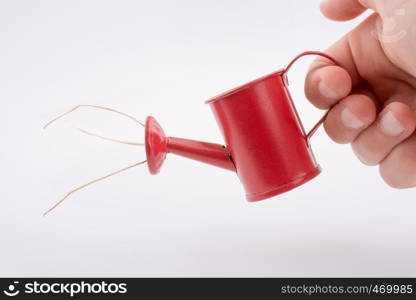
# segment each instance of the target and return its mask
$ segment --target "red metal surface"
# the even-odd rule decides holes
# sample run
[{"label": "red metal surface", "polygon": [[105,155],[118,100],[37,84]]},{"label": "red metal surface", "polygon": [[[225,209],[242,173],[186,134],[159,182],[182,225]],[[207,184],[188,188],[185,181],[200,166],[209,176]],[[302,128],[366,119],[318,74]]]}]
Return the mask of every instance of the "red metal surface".
[{"label": "red metal surface", "polygon": [[146,120],[145,129],[145,144],[148,168],[151,174],[157,174],[159,171],[166,157],[167,151],[167,143],[164,131],[158,123],[153,117],[149,116]]},{"label": "red metal surface", "polygon": [[173,153],[230,170],[236,171],[244,187],[248,201],[256,201],[268,198],[290,190],[310,180],[320,173],[320,168],[315,159],[309,144],[309,138],[323,121],[325,116],[306,135],[287,88],[286,73],[297,59],[305,55],[320,55],[338,63],[327,55],[319,52],[305,52],[298,56],[284,69],[260,78],[227,92],[207,101],[211,107],[226,142],[226,146],[176,138],[166,138],[160,126],[152,117],[148,117],[146,124],[146,149],[150,173],[155,174],[159,171],[167,153]]},{"label": "red metal surface", "polygon": [[226,169],[232,171],[236,171],[235,167],[231,159],[229,151],[222,145],[191,140],[172,137],[169,137],[167,141],[168,153],[179,155],[185,157],[201,162],[209,164]]},{"label": "red metal surface", "polygon": [[235,167],[230,157],[229,151],[224,146],[217,144],[178,138],[172,137],[166,137],[164,132],[160,125],[153,117],[149,116],[146,121],[145,134],[145,143],[148,166],[148,168],[151,174],[157,174],[159,171],[166,157],[167,153],[170,153],[185,157],[232,171],[236,171]]},{"label": "red metal surface", "polygon": [[287,191],[303,183],[320,173],[320,169],[314,158],[302,126],[292,101],[283,81],[283,72],[276,72],[230,93],[211,100],[210,105],[220,127],[227,145],[237,169],[237,173],[246,191],[246,196],[249,201],[261,200]]}]

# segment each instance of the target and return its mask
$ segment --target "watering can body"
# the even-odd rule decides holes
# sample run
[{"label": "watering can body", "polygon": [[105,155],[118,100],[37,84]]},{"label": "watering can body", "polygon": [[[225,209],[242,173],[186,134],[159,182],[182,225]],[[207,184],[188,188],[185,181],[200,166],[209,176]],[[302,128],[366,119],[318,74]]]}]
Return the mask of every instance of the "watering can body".
[{"label": "watering can body", "polygon": [[281,70],[223,94],[208,101],[215,116],[225,140],[227,148],[236,167],[237,174],[245,188],[247,199],[251,201],[261,200],[287,191],[303,183],[319,174],[320,169],[315,160],[301,122],[285,84],[284,72]]}]

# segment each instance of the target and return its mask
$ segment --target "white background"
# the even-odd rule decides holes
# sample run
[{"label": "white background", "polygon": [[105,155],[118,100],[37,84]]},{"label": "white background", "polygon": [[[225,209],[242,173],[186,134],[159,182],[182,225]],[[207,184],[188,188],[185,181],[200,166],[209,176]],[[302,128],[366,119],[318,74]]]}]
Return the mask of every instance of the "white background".
[{"label": "white background", "polygon": [[[394,190],[386,186],[378,176],[377,169],[361,165],[347,146],[336,145],[320,130],[313,140],[314,151],[324,171],[313,181],[284,195],[256,203],[247,203],[237,177],[230,172],[169,155],[160,175],[151,176],[143,165],[76,193],[48,217],[42,217],[41,213],[71,189],[90,180],[143,159],[143,148],[115,144],[80,134],[75,128],[80,127],[105,135],[136,141],[143,141],[143,130],[131,121],[110,113],[87,109],[74,113],[44,132],[41,126],[48,120],[77,104],[94,104],[110,106],[144,119],[148,115],[155,115],[169,135],[222,143],[222,138],[209,108],[202,101],[223,91],[285,66],[297,54],[306,50],[323,50],[357,24],[358,20],[346,23],[330,22],[320,15],[318,1],[239,1],[235,0],[217,1],[0,1],[0,185],[0,276],[416,276],[416,217],[415,190]],[[303,95],[303,82],[310,59],[304,59],[291,70],[290,79],[292,93],[308,128],[323,114],[308,104]]]}]

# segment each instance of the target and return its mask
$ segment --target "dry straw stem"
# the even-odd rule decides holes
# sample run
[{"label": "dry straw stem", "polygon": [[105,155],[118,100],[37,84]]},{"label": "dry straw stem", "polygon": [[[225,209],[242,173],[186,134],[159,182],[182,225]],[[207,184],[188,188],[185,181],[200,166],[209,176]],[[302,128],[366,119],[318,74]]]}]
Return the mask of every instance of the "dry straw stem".
[{"label": "dry straw stem", "polygon": [[144,127],[145,125],[134,117],[130,115],[111,108],[102,106],[92,105],[78,105],[63,113],[50,121],[44,125],[43,129],[45,129],[51,125],[51,124],[67,115],[80,108],[88,108],[86,107],[100,109],[110,111],[124,116],[130,119]]},{"label": "dry straw stem", "polygon": [[133,142],[129,141],[125,141],[112,138],[106,137],[93,133],[90,132],[86,130],[79,128],[78,129],[78,130],[85,134],[96,137],[101,139],[110,141],[123,144],[135,146],[144,146],[144,143]]},{"label": "dry straw stem", "polygon": [[[147,160],[142,161],[121,169],[110,173],[106,175],[91,181],[76,188],[67,193],[62,199],[55,204],[42,215],[45,216],[60,205],[60,204],[72,194],[86,187],[110,177],[130,169],[140,165],[145,164]],[[119,114],[128,118],[139,124],[144,127],[145,125],[132,116],[114,109],[106,107],[94,105],[78,105],[56,117],[44,125],[44,129],[48,128],[51,124],[69,114],[80,108],[85,108],[85,107],[105,110]],[[82,133],[89,135],[114,142],[130,145],[137,146],[144,146],[144,144],[135,142],[125,141],[120,140],[102,136],[90,132],[83,129],[79,129]]]},{"label": "dry straw stem", "polygon": [[69,192],[59,201],[55,204],[42,215],[45,216],[57,207],[66,199],[72,194],[88,186],[103,180],[127,170],[143,164],[147,162],[146,160],[134,164],[119,170],[113,172],[101,177],[82,185],[74,189]]}]

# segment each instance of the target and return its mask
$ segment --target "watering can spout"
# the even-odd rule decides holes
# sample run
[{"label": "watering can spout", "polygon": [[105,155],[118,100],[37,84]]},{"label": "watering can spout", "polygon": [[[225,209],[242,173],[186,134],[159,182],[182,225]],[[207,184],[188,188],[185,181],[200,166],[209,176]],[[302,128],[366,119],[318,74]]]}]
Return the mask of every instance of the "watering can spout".
[{"label": "watering can spout", "polygon": [[168,153],[171,153],[215,166],[233,171],[235,171],[235,167],[232,161],[229,153],[225,146],[218,144],[204,142],[185,139],[172,137],[167,137],[167,143]]},{"label": "watering can spout", "polygon": [[235,166],[232,160],[229,152],[225,146],[217,144],[179,138],[173,137],[167,137],[159,124],[153,117],[149,116],[146,120],[145,137],[147,161],[148,161],[148,167],[151,174],[157,174],[162,166],[167,154],[170,153],[185,157],[232,171],[236,171]]}]

